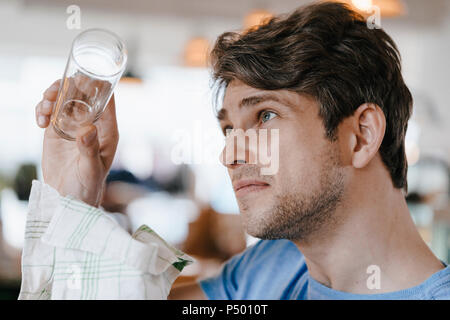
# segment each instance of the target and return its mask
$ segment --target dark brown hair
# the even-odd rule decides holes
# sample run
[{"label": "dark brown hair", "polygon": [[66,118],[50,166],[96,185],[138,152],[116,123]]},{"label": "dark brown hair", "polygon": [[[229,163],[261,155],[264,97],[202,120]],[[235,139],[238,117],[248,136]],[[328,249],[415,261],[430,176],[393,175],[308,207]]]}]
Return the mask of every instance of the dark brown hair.
[{"label": "dark brown hair", "polygon": [[285,89],[313,96],[320,104],[319,114],[323,120],[327,136],[331,140],[335,139],[337,127],[344,118],[351,116],[360,105],[366,103],[376,103],[384,112],[386,119],[386,129],[382,144],[379,150],[382,160],[389,171],[395,187],[407,189],[407,164],[404,143],[408,120],[412,112],[412,97],[402,77],[401,70],[400,54],[393,40],[381,29],[369,29],[364,18],[344,4],[333,2],[322,2],[299,8],[290,14],[274,17],[257,28],[244,32],[227,32],[219,36],[211,53],[214,83],[224,89],[232,80],[237,79],[252,87],[267,90]]}]

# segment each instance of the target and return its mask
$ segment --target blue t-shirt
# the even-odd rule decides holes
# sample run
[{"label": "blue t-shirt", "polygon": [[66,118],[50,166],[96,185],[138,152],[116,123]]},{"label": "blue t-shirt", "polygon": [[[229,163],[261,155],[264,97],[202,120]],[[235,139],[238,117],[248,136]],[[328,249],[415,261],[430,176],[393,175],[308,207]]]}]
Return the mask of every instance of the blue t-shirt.
[{"label": "blue t-shirt", "polygon": [[260,240],[255,244],[226,262],[218,276],[199,281],[200,286],[209,299],[219,299],[223,300],[234,299],[250,300],[255,299],[280,300],[295,299],[299,300],[308,299],[355,299],[450,299],[450,265],[438,271],[421,284],[407,289],[388,293],[370,294],[353,294],[334,290],[316,281],[309,275],[304,257],[295,244],[288,240]]}]

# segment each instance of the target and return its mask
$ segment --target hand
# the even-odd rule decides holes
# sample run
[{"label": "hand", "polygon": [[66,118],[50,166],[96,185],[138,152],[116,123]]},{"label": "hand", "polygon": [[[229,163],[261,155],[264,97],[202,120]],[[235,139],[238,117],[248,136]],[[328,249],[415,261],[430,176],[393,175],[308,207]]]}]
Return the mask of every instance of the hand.
[{"label": "hand", "polygon": [[36,107],[36,120],[39,127],[45,128],[42,159],[42,166],[44,182],[54,188],[63,196],[70,195],[90,205],[98,207],[101,201],[104,184],[115,154],[119,138],[115,109],[114,94],[111,98],[102,116],[92,125],[77,129],[76,141],[71,141],[61,138],[54,130],[50,122],[50,117],[53,111],[59,88],[60,80],[56,80],[43,94],[43,99]]}]

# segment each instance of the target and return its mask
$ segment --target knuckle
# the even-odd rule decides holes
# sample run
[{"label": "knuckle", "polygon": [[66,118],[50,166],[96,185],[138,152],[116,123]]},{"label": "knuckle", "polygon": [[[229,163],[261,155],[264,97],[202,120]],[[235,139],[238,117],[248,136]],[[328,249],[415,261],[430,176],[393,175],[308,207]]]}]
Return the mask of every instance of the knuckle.
[{"label": "knuckle", "polygon": [[42,107],[42,111],[46,114],[50,114],[53,108],[53,102],[48,100],[45,100],[43,103]]}]

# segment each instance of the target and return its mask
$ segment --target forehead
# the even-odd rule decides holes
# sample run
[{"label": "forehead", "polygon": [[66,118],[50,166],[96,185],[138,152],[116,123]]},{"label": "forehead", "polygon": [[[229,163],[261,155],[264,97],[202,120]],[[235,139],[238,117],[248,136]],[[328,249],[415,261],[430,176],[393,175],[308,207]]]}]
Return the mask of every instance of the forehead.
[{"label": "forehead", "polygon": [[249,86],[246,84],[239,80],[232,80],[228,85],[225,91],[223,103],[223,108],[228,108],[235,104],[239,103],[243,98],[265,92],[266,91]]},{"label": "forehead", "polygon": [[232,80],[228,85],[225,91],[224,96],[223,102],[222,109],[229,111],[233,111],[232,108],[238,108],[243,99],[251,97],[255,97],[267,94],[269,94],[277,99],[281,101],[285,99],[283,91],[286,90],[268,90],[258,89],[250,86],[246,84],[239,80]]},{"label": "forehead", "polygon": [[219,120],[226,114],[239,109],[242,102],[249,98],[261,96],[267,97],[268,95],[274,99],[271,101],[277,101],[278,103],[288,107],[294,111],[305,111],[305,108],[316,102],[314,98],[306,94],[301,94],[284,89],[276,90],[265,90],[252,87],[238,80],[233,80],[228,85],[224,93],[222,108],[219,111]]}]

